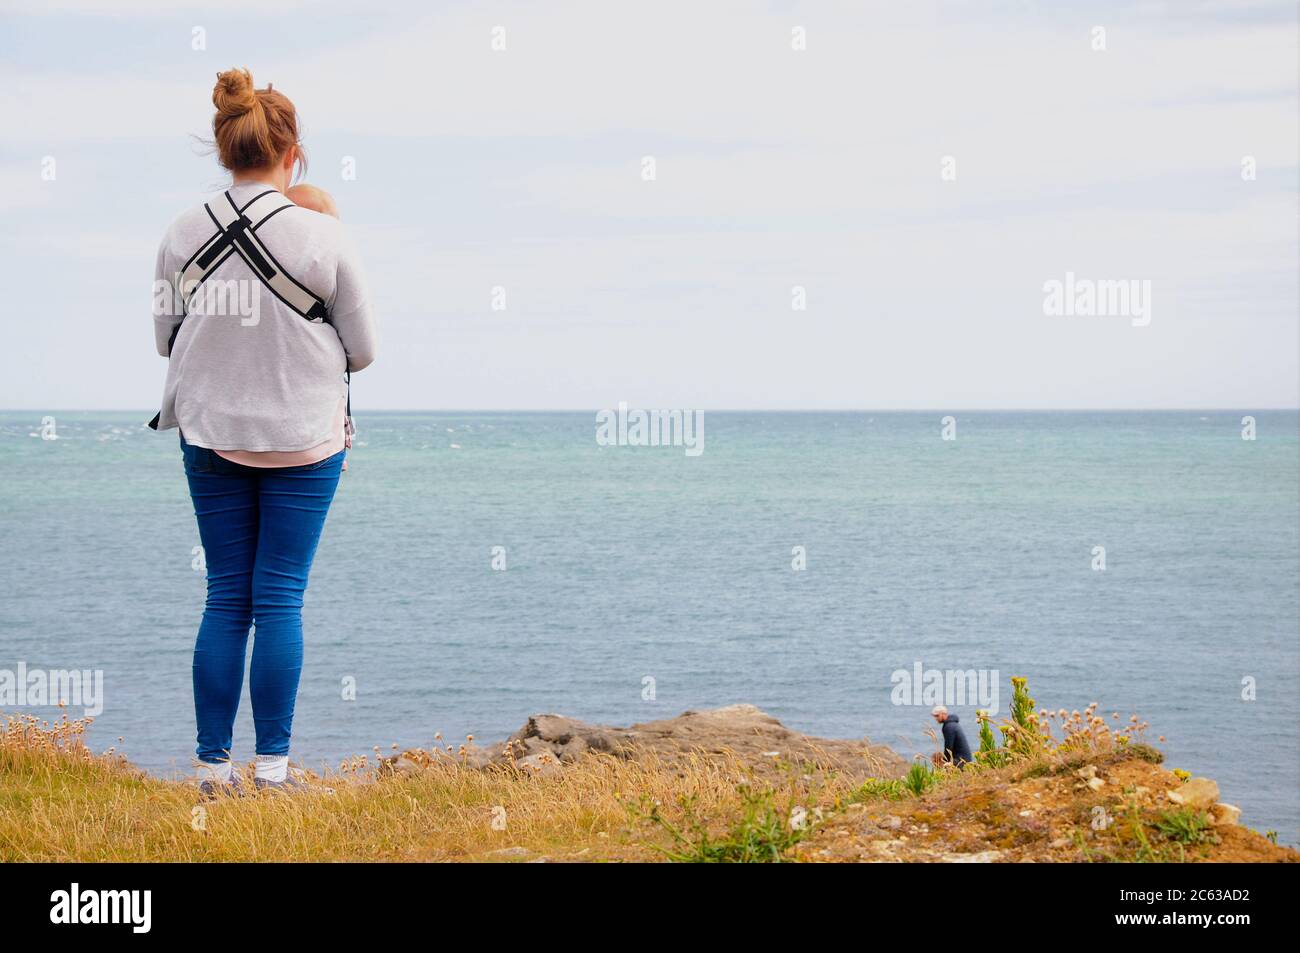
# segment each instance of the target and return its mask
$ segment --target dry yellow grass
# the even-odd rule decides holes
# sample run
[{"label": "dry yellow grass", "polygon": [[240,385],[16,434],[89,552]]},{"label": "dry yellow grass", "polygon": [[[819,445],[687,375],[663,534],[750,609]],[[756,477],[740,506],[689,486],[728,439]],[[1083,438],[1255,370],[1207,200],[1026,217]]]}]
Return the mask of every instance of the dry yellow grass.
[{"label": "dry yellow grass", "polygon": [[[0,738],[0,861],[423,861],[551,859],[558,860],[659,860],[669,838],[661,827],[631,818],[625,804],[659,802],[667,819],[682,818],[681,799],[691,799],[696,816],[708,819],[710,829],[725,830],[744,808],[738,786],[748,780],[747,768],[735,761],[691,757],[671,765],[649,760],[589,758],[553,777],[537,777],[509,768],[481,771],[453,765],[433,765],[416,774],[380,776],[368,766],[324,778],[335,792],[222,798],[201,804],[192,784],[149,777],[110,752],[95,755],[81,742],[85,724],[66,720],[52,724],[10,717]],[[843,797],[848,783],[791,772],[785,784],[788,796],[811,808]]]},{"label": "dry yellow grass", "polygon": [[[1022,678],[1014,680],[1013,718],[997,726],[1007,743],[996,748],[991,720],[977,720],[986,747],[979,764],[962,770],[916,765],[908,779],[820,769],[727,756],[639,750],[629,757],[593,756],[540,774],[509,763],[479,770],[427,752],[406,752],[400,762],[421,767],[382,773],[371,758],[359,755],[322,780],[334,793],[256,794],[201,803],[195,784],[149,777],[110,750],[96,755],[83,742],[87,722],[10,717],[0,728],[0,861],[504,861],[533,860],[629,861],[675,859],[717,862],[789,860],[940,860],[977,855],[1009,860],[1135,860],[1154,859],[1295,861],[1300,855],[1244,828],[1229,825],[1195,838],[1163,830],[1173,809],[1166,792],[1179,789],[1189,774],[1159,768],[1160,753],[1139,741],[1147,726],[1135,715],[1114,730],[1092,705],[1081,712],[1037,710]],[[1116,821],[1096,828],[1098,808]]]}]

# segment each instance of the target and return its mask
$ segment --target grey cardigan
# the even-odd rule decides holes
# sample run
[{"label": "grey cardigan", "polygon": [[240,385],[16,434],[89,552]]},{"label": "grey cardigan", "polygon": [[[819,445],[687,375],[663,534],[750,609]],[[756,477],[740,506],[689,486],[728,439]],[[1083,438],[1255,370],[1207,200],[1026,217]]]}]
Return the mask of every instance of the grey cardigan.
[{"label": "grey cardigan", "polygon": [[[168,229],[159,248],[155,275],[154,324],[157,352],[166,357],[175,326],[181,325],[171,349],[158,430],[179,427],[188,443],[217,450],[294,451],[313,447],[332,437],[341,399],[345,396],[344,371],[359,371],[375,360],[377,329],[356,252],[338,219],[295,206],[273,215],[257,231],[257,237],[286,272],[325,301],[328,317],[324,323],[311,323],[274,296],[238,255],[231,255],[203,284],[212,286],[202,304],[183,314],[175,276],[217,229],[201,204],[179,216]],[[240,207],[271,185],[243,184],[229,189],[232,197]]]}]

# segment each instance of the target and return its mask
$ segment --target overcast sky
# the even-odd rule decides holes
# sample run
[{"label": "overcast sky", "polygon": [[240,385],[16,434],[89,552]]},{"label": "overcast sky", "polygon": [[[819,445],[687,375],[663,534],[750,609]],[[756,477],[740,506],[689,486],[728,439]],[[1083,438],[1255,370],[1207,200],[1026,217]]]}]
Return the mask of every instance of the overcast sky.
[{"label": "overcast sky", "polygon": [[[154,352],[149,292],[157,244],[169,220],[224,180],[193,137],[210,133],[214,73],[243,64],[297,103],[311,161],[310,180],[332,191],[365,256],[382,324],[381,358],[353,382],[361,408],[699,408],[1294,407],[1300,404],[1297,269],[1297,31],[1295,2],[702,2],[247,3],[191,4],[169,0],[42,1],[34,14],[0,3],[0,264],[6,368],[0,379],[0,408],[156,408],[166,365]],[[1150,281],[1149,325],[1122,316],[1045,315],[1043,284],[1075,279]],[[792,309],[792,287],[806,288],[806,310]],[[655,157],[656,180],[643,180],[642,157]],[[504,287],[506,310],[492,310],[492,288]],[[805,29],[806,50],[792,49],[793,28]],[[54,157],[55,180],[42,181],[43,159]],[[341,177],[344,157],[355,159],[356,180]],[[506,50],[492,50],[494,27],[503,28]],[[956,180],[942,177],[944,156],[954,159]]]}]

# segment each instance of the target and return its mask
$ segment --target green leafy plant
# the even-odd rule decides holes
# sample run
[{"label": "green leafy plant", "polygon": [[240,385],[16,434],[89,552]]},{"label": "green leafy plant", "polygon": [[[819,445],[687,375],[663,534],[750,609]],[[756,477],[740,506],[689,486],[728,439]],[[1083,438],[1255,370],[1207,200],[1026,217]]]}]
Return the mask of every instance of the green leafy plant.
[{"label": "green leafy plant", "polygon": [[918,761],[913,763],[902,783],[906,790],[915,797],[923,794],[938,782],[938,775],[929,765],[922,761]]},{"label": "green leafy plant", "polygon": [[1193,846],[1209,843],[1218,843],[1219,839],[1213,832],[1206,812],[1185,808],[1161,813],[1155,822],[1154,827],[1165,839],[1187,846]]},{"label": "green leafy plant", "polygon": [[1159,764],[1163,762],[1165,756],[1159,750],[1145,743],[1139,743],[1131,742],[1126,745],[1127,753],[1141,760],[1154,764]]},{"label": "green leafy plant", "polygon": [[1032,757],[1042,752],[1046,740],[1038,723],[1034,698],[1029,695],[1026,677],[1012,677],[1013,696],[1011,707],[1011,720],[1009,724],[1000,727],[1006,736],[1007,746],[1014,754],[1023,757]]},{"label": "green leafy plant", "polygon": [[888,779],[876,778],[869,778],[852,794],[852,800],[862,802],[877,800],[897,800],[908,796],[909,790],[901,779],[892,778]]},{"label": "green leafy plant", "polygon": [[1008,757],[1007,752],[999,747],[993,731],[991,719],[985,710],[977,710],[976,715],[979,726],[979,748],[975,756],[978,763],[992,767],[998,767],[1007,763]]},{"label": "green leafy plant", "polygon": [[783,861],[783,854],[807,835],[813,827],[813,818],[809,816],[803,824],[792,823],[795,805],[784,811],[778,809],[775,791],[770,788],[756,789],[748,784],[736,788],[741,798],[741,816],[724,835],[716,836],[710,833],[706,819],[699,816],[692,798],[682,798],[683,821],[675,825],[664,816],[658,804],[642,802],[638,807],[628,806],[631,815],[647,820],[667,832],[672,842],[672,847],[656,847],[670,861],[682,863],[778,863]]}]

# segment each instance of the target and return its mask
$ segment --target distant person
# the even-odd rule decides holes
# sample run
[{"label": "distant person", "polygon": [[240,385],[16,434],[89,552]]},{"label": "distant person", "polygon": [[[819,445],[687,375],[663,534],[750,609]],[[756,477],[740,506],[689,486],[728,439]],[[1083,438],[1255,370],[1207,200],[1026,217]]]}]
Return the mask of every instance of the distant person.
[{"label": "distant person", "polygon": [[933,707],[931,714],[941,727],[943,746],[942,760],[960,767],[973,761],[971,750],[959,722],[959,716],[949,713],[945,706],[941,705]]},{"label": "distant person", "polygon": [[[303,660],[302,606],[310,569],[352,438],[346,377],[375,360],[376,328],[358,257],[344,232],[328,193],[312,189],[289,189],[295,168],[303,164],[295,106],[282,92],[255,88],[247,69],[220,72],[213,94],[215,144],[219,162],[232,175],[229,189],[177,217],[163,238],[157,260],[154,317],[157,350],[169,360],[162,409],[151,425],[160,431],[179,427],[181,452],[206,564],[208,593],[192,659],[199,788],[205,796],[242,792],[232,764],[232,732],[242,693],[249,628],[255,628],[249,684],[256,742],[253,787],[289,791],[305,784],[288,766],[291,731]],[[213,312],[203,304],[205,288],[246,287],[260,309],[251,317]]]}]

